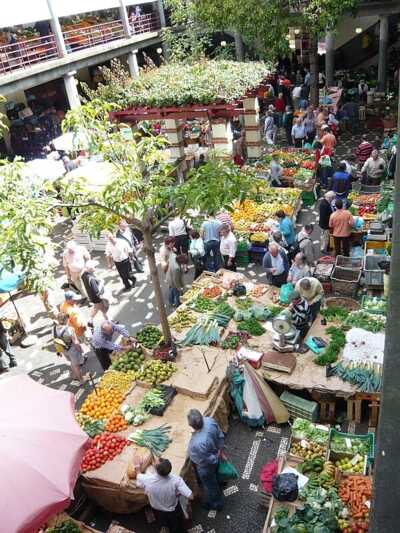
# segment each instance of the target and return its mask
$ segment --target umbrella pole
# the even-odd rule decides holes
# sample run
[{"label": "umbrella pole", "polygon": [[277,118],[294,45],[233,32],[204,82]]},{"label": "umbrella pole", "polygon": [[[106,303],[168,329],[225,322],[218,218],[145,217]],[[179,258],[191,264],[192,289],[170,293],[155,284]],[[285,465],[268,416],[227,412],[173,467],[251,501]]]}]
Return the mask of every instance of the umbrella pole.
[{"label": "umbrella pole", "polygon": [[26,331],[21,317],[19,313],[15,303],[12,296],[11,292],[9,292],[10,301],[11,301],[14,308],[17,316],[19,320],[21,328],[25,336],[27,336],[27,332]]}]

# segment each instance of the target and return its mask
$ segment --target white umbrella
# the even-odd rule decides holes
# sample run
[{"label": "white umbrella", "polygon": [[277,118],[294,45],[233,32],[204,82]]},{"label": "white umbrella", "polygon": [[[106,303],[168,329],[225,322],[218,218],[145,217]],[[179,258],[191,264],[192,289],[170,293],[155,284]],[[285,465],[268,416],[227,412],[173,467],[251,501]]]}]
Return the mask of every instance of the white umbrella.
[{"label": "white umbrella", "polygon": [[66,176],[67,179],[76,179],[80,178],[84,180],[90,190],[97,190],[105,186],[112,178],[115,170],[112,164],[107,162],[100,162],[90,161],[90,162],[71,171]]},{"label": "white umbrella", "polygon": [[52,141],[56,150],[64,151],[68,153],[89,148],[88,147],[88,142],[86,137],[84,133],[75,134],[71,132],[68,132],[56,138]]},{"label": "white umbrella", "polygon": [[34,179],[40,179],[43,181],[53,181],[57,179],[65,174],[65,168],[63,162],[59,160],[59,161],[44,159],[36,159],[27,162],[24,171],[24,175],[29,178]]}]

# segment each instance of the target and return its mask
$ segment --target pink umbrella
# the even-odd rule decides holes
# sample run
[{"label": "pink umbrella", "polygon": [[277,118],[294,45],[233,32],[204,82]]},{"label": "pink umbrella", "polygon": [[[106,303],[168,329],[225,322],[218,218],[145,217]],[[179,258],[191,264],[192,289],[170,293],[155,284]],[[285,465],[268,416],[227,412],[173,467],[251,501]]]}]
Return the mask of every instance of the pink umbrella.
[{"label": "pink umbrella", "polygon": [[68,392],[57,391],[37,383],[25,375],[20,375],[0,381],[0,475],[0,499],[1,533],[30,533],[42,525],[48,517],[68,507],[78,475],[82,458],[89,441],[87,434],[81,429],[74,416],[74,396]]}]

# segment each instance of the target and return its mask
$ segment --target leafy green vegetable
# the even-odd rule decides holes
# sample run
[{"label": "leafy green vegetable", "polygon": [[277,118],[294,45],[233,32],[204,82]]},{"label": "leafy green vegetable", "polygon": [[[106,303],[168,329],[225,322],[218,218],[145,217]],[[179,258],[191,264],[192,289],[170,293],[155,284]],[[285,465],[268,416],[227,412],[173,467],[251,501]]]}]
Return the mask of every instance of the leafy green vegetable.
[{"label": "leafy green vegetable", "polygon": [[293,423],[292,428],[292,434],[295,438],[300,439],[305,439],[319,444],[323,444],[327,443],[329,436],[329,431],[325,431],[321,429],[316,428],[314,424],[307,420],[300,418],[296,418]]},{"label": "leafy green vegetable", "polygon": [[314,359],[315,363],[322,366],[332,363],[336,361],[340,352],[344,347],[346,343],[346,338],[344,333],[339,329],[332,326],[326,329],[326,333],[330,336],[330,340],[328,345],[324,351]]},{"label": "leafy green vegetable", "polygon": [[372,313],[381,314],[385,314],[387,309],[387,303],[386,299],[382,298],[374,297],[366,297],[363,301],[362,308],[368,312]]},{"label": "leafy green vegetable", "polygon": [[255,336],[259,336],[263,334],[266,331],[264,327],[255,319],[254,318],[250,318],[250,319],[242,321],[237,324],[237,327],[238,331],[246,331],[251,335]]},{"label": "leafy green vegetable", "polygon": [[373,364],[350,363],[349,365],[345,365],[342,363],[338,363],[332,370],[333,374],[338,376],[344,381],[348,382],[356,386],[361,392],[372,393],[379,392],[381,388],[382,372],[381,365]]},{"label": "leafy green vegetable", "polygon": [[240,339],[239,340],[239,336],[235,335],[229,335],[221,344],[221,348],[226,349],[235,349],[238,347]]},{"label": "leafy green vegetable", "polygon": [[375,333],[385,330],[386,318],[381,316],[373,315],[364,310],[360,310],[351,312],[345,321],[343,326],[350,328],[354,327],[359,328]]},{"label": "leafy green vegetable", "polygon": [[[353,455],[357,454],[361,455],[365,455],[369,454],[370,450],[370,444],[369,440],[363,439],[356,437],[351,437],[338,435],[334,435],[331,440],[330,447],[332,451],[339,452],[344,452]],[[347,442],[351,442],[351,447],[348,446]]]},{"label": "leafy green vegetable", "polygon": [[336,306],[331,306],[329,307],[320,311],[322,316],[328,321],[337,321],[341,322],[347,318],[349,314],[348,310],[342,307]]},{"label": "leafy green vegetable", "polygon": [[271,319],[280,314],[284,308],[280,306],[274,305],[270,305],[268,306],[267,307],[268,312],[269,310],[270,315],[269,319]]},{"label": "leafy green vegetable", "polygon": [[304,508],[297,510],[289,519],[289,512],[287,508],[282,508],[277,511],[274,516],[276,524],[276,533],[334,533],[339,531],[338,521],[333,510],[315,505],[305,504]]},{"label": "leafy green vegetable", "polygon": [[72,519],[68,519],[53,527],[49,528],[46,529],[46,533],[80,533],[80,529],[78,525],[74,523]]}]

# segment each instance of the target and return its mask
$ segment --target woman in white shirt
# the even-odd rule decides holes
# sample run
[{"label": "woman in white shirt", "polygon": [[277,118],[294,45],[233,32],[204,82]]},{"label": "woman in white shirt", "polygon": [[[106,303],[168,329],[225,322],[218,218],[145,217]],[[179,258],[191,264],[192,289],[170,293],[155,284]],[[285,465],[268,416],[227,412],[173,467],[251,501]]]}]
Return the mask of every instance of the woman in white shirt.
[{"label": "woman in white shirt", "polygon": [[205,253],[204,242],[200,236],[199,232],[195,230],[191,230],[190,235],[190,243],[189,252],[195,267],[195,271],[194,280],[203,272],[204,268],[204,257]]},{"label": "woman in white shirt", "polygon": [[223,224],[220,229],[220,252],[224,262],[224,267],[229,270],[236,271],[236,264],[235,260],[237,248],[237,241],[235,236],[230,229],[229,225]]}]

